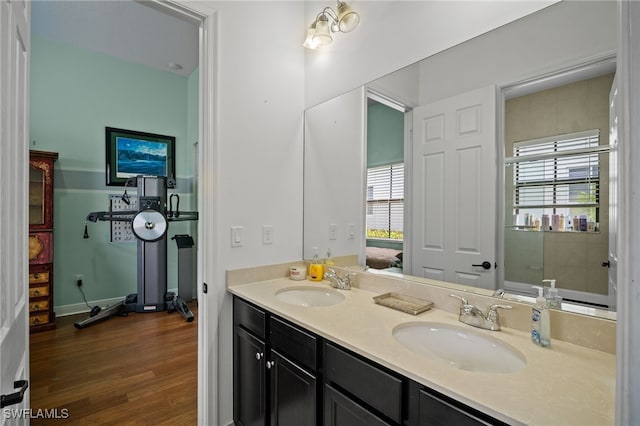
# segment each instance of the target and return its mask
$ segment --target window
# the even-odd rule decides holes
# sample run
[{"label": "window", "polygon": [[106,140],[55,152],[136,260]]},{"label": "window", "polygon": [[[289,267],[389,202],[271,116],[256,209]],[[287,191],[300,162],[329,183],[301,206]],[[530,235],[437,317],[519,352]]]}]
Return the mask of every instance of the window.
[{"label": "window", "polygon": [[584,218],[586,223],[597,223],[599,219],[600,197],[600,171],[601,155],[606,154],[610,147],[599,145],[599,129],[583,132],[514,143],[513,158],[507,158],[505,162],[513,165],[513,208],[515,225],[532,226],[544,216],[553,217],[561,217],[556,224],[557,229],[564,223],[564,229],[555,230],[577,229],[573,217]]},{"label": "window", "polygon": [[389,239],[403,241],[404,201],[404,163],[389,165],[370,168],[367,171],[367,238]]}]

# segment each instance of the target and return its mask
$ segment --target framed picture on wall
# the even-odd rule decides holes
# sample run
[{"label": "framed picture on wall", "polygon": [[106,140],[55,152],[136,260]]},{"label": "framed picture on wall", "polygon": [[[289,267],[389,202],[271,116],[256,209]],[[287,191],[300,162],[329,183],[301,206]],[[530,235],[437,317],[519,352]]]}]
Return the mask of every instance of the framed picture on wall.
[{"label": "framed picture on wall", "polygon": [[162,176],[175,178],[175,137],[115,128],[106,127],[106,186],[124,186],[127,179],[138,175],[153,176]]}]

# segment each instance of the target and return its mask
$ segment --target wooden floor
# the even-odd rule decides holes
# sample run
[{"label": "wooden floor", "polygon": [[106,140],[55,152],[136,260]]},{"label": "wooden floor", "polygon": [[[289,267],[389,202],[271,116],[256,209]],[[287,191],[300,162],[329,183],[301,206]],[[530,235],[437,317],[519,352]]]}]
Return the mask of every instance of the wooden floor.
[{"label": "wooden floor", "polygon": [[189,305],[196,318],[188,324],[178,312],[132,313],[127,317],[114,317],[78,331],[72,323],[87,316],[57,318],[57,330],[30,334],[31,401],[32,413],[37,410],[66,409],[68,416],[67,420],[32,419],[31,425],[69,424],[86,425],[162,425],[193,425],[197,424],[197,307],[194,301]]}]

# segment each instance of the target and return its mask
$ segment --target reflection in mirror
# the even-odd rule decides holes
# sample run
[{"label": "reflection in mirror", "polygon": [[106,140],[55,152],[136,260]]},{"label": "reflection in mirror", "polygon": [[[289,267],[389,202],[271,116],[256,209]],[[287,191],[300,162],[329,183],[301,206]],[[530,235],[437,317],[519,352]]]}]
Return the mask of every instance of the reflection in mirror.
[{"label": "reflection in mirror", "polygon": [[[401,198],[391,192],[385,197],[369,191],[370,185],[365,184],[366,168],[375,165],[375,154],[379,149],[364,143],[377,137],[377,127],[388,127],[371,118],[386,99],[405,108],[404,159],[405,178],[403,205],[405,209],[400,263],[392,258],[385,270],[401,267],[405,277],[431,283],[435,279],[465,285],[462,289],[488,294],[506,288],[505,298],[528,300],[530,286],[544,279],[556,279],[562,297],[585,304],[613,308],[611,288],[606,283],[607,270],[600,265],[607,259],[608,205],[606,154],[597,153],[597,164],[580,165],[582,176],[591,177],[597,168],[599,182],[573,183],[564,189],[559,182],[554,186],[584,201],[583,211],[578,212],[574,206],[514,206],[513,164],[505,168],[504,158],[514,157],[514,144],[549,137],[599,129],[598,146],[608,144],[608,107],[584,102],[582,95],[569,95],[569,89],[590,91],[607,98],[615,65],[606,72],[587,77],[563,71],[577,69],[615,57],[616,41],[616,6],[610,2],[560,2],[377,80],[367,85],[368,92],[377,95],[367,104],[364,88],[352,102],[352,112],[340,110],[324,124],[315,123],[319,110],[330,111],[333,103],[349,94],[309,109],[305,115],[305,158],[304,257],[310,259],[316,246],[321,256],[330,248],[335,256],[357,254],[360,267],[367,263],[365,247],[388,245],[399,251],[397,240],[366,234],[380,228],[372,209],[384,207],[389,213]],[[437,163],[438,152],[425,152],[423,158],[416,154],[421,145],[428,145],[441,122],[431,119],[428,106],[479,91],[492,96],[498,115],[488,122],[480,121],[484,113],[465,109],[457,114],[459,134],[475,129],[494,128],[494,153],[488,156],[483,151],[470,149],[455,155],[463,157],[465,167],[495,172],[492,183],[479,185],[476,200],[471,190],[474,180],[467,177],[455,183],[448,178],[437,188],[429,181],[415,179],[425,170],[415,166],[422,161],[431,161],[431,171]],[[450,265],[435,266],[415,256],[415,252],[426,246],[436,253],[444,226],[450,227],[460,246],[456,250],[469,256],[461,267],[451,260]],[[550,223],[559,226],[560,214],[565,214],[565,231],[529,231],[523,222],[525,213],[534,216],[548,215]],[[360,117],[363,130],[366,109],[370,115],[366,123],[366,137],[354,128],[327,135],[326,129],[338,126],[341,116]],[[468,186],[452,202],[467,207],[460,209],[442,208],[446,196],[461,182]],[[571,271],[568,267],[582,268],[589,279],[599,276],[598,281],[570,282]],[[558,74],[575,79],[552,83],[565,88],[537,87],[533,82],[546,81]],[[574,231],[566,229],[576,215],[580,224],[580,215],[585,215],[587,231]],[[479,244],[488,237],[496,244],[489,251],[473,258]],[[585,110],[599,119],[598,123],[587,122],[573,113]],[[388,236],[400,225],[388,214],[386,230]],[[556,90],[556,105],[550,106],[547,90]],[[421,109],[425,119],[419,125],[412,122]],[[589,273],[587,263],[599,266],[597,273]],[[312,204],[320,195],[326,197],[324,205]],[[529,103],[531,110],[523,112],[521,103]],[[582,312],[598,314],[598,309],[586,308]],[[547,105],[533,115],[535,105]],[[581,192],[597,186],[597,193]],[[325,138],[313,131],[322,127]],[[433,222],[439,213],[443,225]],[[479,279],[490,275],[487,285]],[[345,158],[348,149],[355,157]],[[594,240],[594,244],[585,244],[585,239]],[[422,139],[415,136],[424,129]],[[390,158],[384,166],[395,164]],[[527,188],[516,191],[525,195]],[[487,237],[478,230],[488,230]],[[456,257],[447,255],[446,262]],[[354,126],[358,118],[349,120]]]},{"label": "reflection in mirror", "polygon": [[609,95],[613,82],[613,62],[604,61],[587,69],[592,73],[600,72],[606,74],[508,99],[505,104],[505,239],[505,287],[510,290],[522,292],[545,279],[556,279],[565,300],[587,303],[602,307],[615,307],[615,290],[609,288],[607,263],[609,234]]}]

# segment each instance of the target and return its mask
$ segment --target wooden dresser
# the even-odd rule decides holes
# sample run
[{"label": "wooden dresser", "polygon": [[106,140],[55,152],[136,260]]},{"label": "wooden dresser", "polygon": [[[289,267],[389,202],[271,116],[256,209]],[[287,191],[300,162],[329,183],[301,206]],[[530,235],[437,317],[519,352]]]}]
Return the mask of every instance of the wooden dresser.
[{"label": "wooden dresser", "polygon": [[53,193],[54,163],[58,157],[58,153],[31,150],[30,155],[29,181],[29,313],[30,332],[49,330],[55,328],[55,314],[53,310],[53,212],[54,197]]}]

